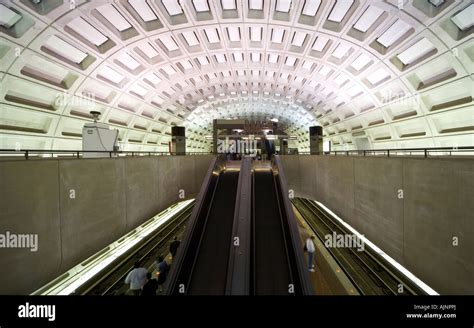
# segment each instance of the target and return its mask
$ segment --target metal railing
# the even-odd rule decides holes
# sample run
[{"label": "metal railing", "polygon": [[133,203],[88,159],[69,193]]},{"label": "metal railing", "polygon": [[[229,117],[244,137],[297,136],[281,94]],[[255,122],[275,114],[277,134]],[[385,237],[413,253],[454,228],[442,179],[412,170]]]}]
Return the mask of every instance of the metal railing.
[{"label": "metal railing", "polygon": [[[348,150],[336,151],[322,152],[318,155],[326,156],[379,156],[383,157],[404,156],[421,156],[425,158],[436,156],[444,156],[467,155],[474,156],[474,146],[467,146],[463,147],[448,147],[426,148],[413,148],[391,149],[381,149],[359,150]],[[311,155],[311,152],[301,152],[294,155]],[[319,154],[312,154],[317,155]]]},{"label": "metal railing", "polygon": [[49,150],[27,149],[16,150],[14,149],[0,149],[0,159],[3,157],[19,157],[27,160],[33,158],[71,158],[82,159],[84,154],[91,153],[104,155],[98,158],[132,157],[147,156],[161,156],[184,155],[207,155],[212,153],[206,152],[191,152],[181,153],[167,152],[145,151],[99,151],[69,150]]}]

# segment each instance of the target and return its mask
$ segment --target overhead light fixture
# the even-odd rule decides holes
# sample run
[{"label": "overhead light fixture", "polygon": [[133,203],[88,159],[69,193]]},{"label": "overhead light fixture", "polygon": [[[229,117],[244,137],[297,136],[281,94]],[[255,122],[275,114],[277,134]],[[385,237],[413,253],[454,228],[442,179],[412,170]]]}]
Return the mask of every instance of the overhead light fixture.
[{"label": "overhead light fixture", "polygon": [[347,82],[348,80],[348,79],[345,75],[341,74],[337,76],[334,80],[335,83],[339,86],[340,86]]},{"label": "overhead light fixture", "polygon": [[252,42],[260,42],[262,39],[262,30],[264,30],[260,27],[250,27],[250,38]]},{"label": "overhead light fixture", "polygon": [[192,2],[197,13],[198,12],[206,12],[210,11],[209,4],[208,5],[208,0],[192,0]]},{"label": "overhead light fixture", "polygon": [[186,42],[190,47],[199,45],[199,41],[194,31],[185,31],[187,32],[182,32],[182,35]]},{"label": "overhead light fixture", "polygon": [[307,36],[307,33],[303,32],[296,31],[293,36],[292,45],[298,47],[302,47]]},{"label": "overhead light fixture", "polygon": [[347,90],[348,95],[352,98],[362,93],[363,93],[363,89],[358,85],[356,85],[351,88]]},{"label": "overhead light fixture", "polygon": [[263,0],[249,0],[249,9],[252,10],[263,10]]},{"label": "overhead light fixture", "polygon": [[209,43],[214,44],[212,43],[217,43],[220,41],[218,33],[216,28],[206,28],[204,31],[208,40]]},{"label": "overhead light fixture", "polygon": [[77,17],[71,21],[66,25],[70,28],[75,32],[93,44],[97,46],[101,46],[103,44],[108,41],[108,38],[101,33],[81,17]]},{"label": "overhead light fixture", "polygon": [[145,97],[148,92],[148,90],[140,85],[139,84],[135,84],[129,91],[143,98]]},{"label": "overhead light fixture", "polygon": [[389,47],[396,42],[405,34],[411,29],[411,26],[407,23],[400,19],[398,19],[395,23],[390,26],[377,40],[382,45],[387,48]]},{"label": "overhead light fixture", "polygon": [[302,68],[303,68],[307,70],[311,70],[312,66],[313,67],[314,64],[315,63],[308,60],[307,60],[303,63]]},{"label": "overhead light fixture", "polygon": [[384,12],[384,10],[372,5],[370,5],[363,14],[357,21],[354,25],[354,29],[355,29],[361,32],[366,33],[368,30],[377,20]]},{"label": "overhead light fixture", "polygon": [[271,41],[274,43],[281,44],[283,41],[283,39],[285,31],[283,28],[273,28],[272,30],[272,34]]},{"label": "overhead light fixture", "polygon": [[150,73],[144,77],[146,78],[144,79],[148,80],[151,84],[155,86],[155,87],[159,85],[162,81],[155,73]]},{"label": "overhead light fixture", "polygon": [[319,35],[316,39],[311,49],[319,52],[322,52],[326,46],[329,41],[329,38],[321,35]]},{"label": "overhead light fixture", "polygon": [[122,32],[132,27],[130,23],[126,20],[116,8],[110,4],[106,4],[95,8],[107,21],[109,21],[118,31]]},{"label": "overhead light fixture", "polygon": [[140,65],[140,63],[127,53],[124,53],[117,57],[117,59],[118,61],[133,71],[139,67]]},{"label": "overhead light fixture", "polygon": [[470,5],[457,14],[455,16],[451,17],[451,21],[462,31],[466,31],[472,27],[474,26],[474,5],[472,2]]},{"label": "overhead light fixture", "polygon": [[192,64],[188,61],[190,60],[183,60],[185,61],[181,61],[180,63],[183,68],[183,69],[188,70],[193,68]]},{"label": "overhead light fixture", "polygon": [[354,0],[337,0],[328,18],[329,21],[334,21],[332,22],[340,23],[344,18],[350,8],[354,2]]},{"label": "overhead light fixture", "polygon": [[200,65],[203,66],[209,65],[210,63],[207,57],[205,56],[199,56],[201,57],[197,57],[197,59]]},{"label": "overhead light fixture", "polygon": [[162,35],[164,36],[160,36],[159,39],[161,41],[168,51],[174,51],[180,49],[171,35]]},{"label": "overhead light fixture", "polygon": [[183,11],[181,6],[177,0],[160,0],[163,2],[162,3],[170,16],[173,16],[183,14]]},{"label": "overhead light fixture", "polygon": [[288,13],[290,9],[292,1],[290,0],[277,0],[276,7],[276,11]]},{"label": "overhead light fixture", "polygon": [[367,76],[367,80],[373,85],[375,85],[390,77],[390,75],[385,69],[381,68]]},{"label": "overhead light fixture", "polygon": [[236,10],[236,1],[234,0],[221,0],[222,9],[225,10]]},{"label": "overhead light fixture", "polygon": [[436,49],[436,48],[427,38],[423,38],[407,49],[398,55],[397,56],[404,65],[408,65],[414,62]]},{"label": "overhead light fixture", "polygon": [[331,68],[327,66],[322,66],[319,72],[321,75],[326,76],[331,72]]},{"label": "overhead light fixture", "polygon": [[177,73],[176,69],[170,65],[165,65],[167,66],[163,66],[162,68],[165,73],[170,76]]},{"label": "overhead light fixture", "polygon": [[351,65],[357,72],[371,62],[372,59],[368,56],[364,54],[361,54]]},{"label": "overhead light fixture", "polygon": [[243,54],[240,52],[234,52],[233,55],[234,61],[237,62],[242,62],[243,60]]},{"label": "overhead light fixture", "polygon": [[8,29],[15,25],[16,23],[22,19],[22,16],[12,10],[4,5],[5,4],[0,4],[0,25],[1,25]]},{"label": "overhead light fixture", "polygon": [[55,53],[60,56],[61,56],[74,63],[79,64],[88,56],[88,54],[78,49],[54,35],[51,35],[46,41],[43,46],[49,50]]},{"label": "overhead light fixture", "polygon": [[304,15],[311,16],[315,16],[318,10],[321,3],[321,0],[306,0],[303,8],[302,13]]},{"label": "overhead light fixture", "polygon": [[241,40],[240,33],[240,28],[236,26],[229,26],[228,28],[227,26],[228,37],[229,35],[229,40],[232,42],[238,42]]}]

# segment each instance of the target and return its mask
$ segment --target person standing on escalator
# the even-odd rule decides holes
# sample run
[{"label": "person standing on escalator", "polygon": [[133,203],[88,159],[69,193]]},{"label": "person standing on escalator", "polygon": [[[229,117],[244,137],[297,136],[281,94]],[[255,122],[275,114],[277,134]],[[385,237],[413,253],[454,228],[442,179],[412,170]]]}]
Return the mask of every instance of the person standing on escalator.
[{"label": "person standing on escalator", "polygon": [[314,268],[315,266],[313,263],[313,259],[315,250],[314,239],[315,239],[314,235],[311,235],[310,237],[306,239],[305,246],[305,250],[307,251],[308,255],[308,268],[310,272],[315,272]]},{"label": "person standing on escalator", "polygon": [[180,240],[177,239],[177,236],[175,236],[173,240],[170,244],[169,247],[169,251],[174,259],[175,255],[176,256],[177,251],[180,244]]}]

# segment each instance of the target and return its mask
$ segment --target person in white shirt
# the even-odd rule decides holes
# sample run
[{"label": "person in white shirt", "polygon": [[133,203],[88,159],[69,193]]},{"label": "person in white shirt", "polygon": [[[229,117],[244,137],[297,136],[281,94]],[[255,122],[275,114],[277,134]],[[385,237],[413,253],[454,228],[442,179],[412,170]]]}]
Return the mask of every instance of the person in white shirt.
[{"label": "person in white shirt", "polygon": [[148,272],[146,268],[141,267],[139,262],[135,262],[134,268],[127,276],[125,280],[125,284],[130,284],[129,291],[130,295],[140,295],[140,293],[143,287],[147,280],[146,277]]},{"label": "person in white shirt", "polygon": [[315,265],[313,265],[313,258],[315,250],[314,240],[316,236],[312,235],[310,237],[306,239],[305,246],[305,250],[307,251],[308,255],[308,267],[310,272],[314,272],[315,271],[314,269]]}]

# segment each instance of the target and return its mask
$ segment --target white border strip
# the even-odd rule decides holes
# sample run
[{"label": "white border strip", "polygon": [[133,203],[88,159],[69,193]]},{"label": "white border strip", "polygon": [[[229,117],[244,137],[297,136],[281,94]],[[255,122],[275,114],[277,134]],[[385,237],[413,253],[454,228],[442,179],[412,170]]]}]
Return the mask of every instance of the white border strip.
[{"label": "white border strip", "polygon": [[371,248],[397,269],[419,287],[424,290],[427,294],[432,295],[439,295],[437,292],[427,285],[404,267],[399,263],[384,252],[374,244],[352,227],[340,218],[327,207],[318,201],[310,200],[317,204],[325,210],[359,238],[367,245]]},{"label": "white border strip", "polygon": [[[188,200],[176,204],[165,210],[135,229],[134,233],[124,239],[119,243],[116,241],[108,246],[109,250],[86,265],[79,264],[68,271],[69,275],[67,279],[56,284],[39,293],[42,288],[32,293],[32,295],[69,295],[75,292],[76,289],[94,277],[99,272],[119,257],[152,233],[158,228],[165,223],[194,200]],[[81,263],[89,261],[87,259]],[[149,224],[150,220],[154,222]],[[95,257],[93,254],[90,258]]]}]

